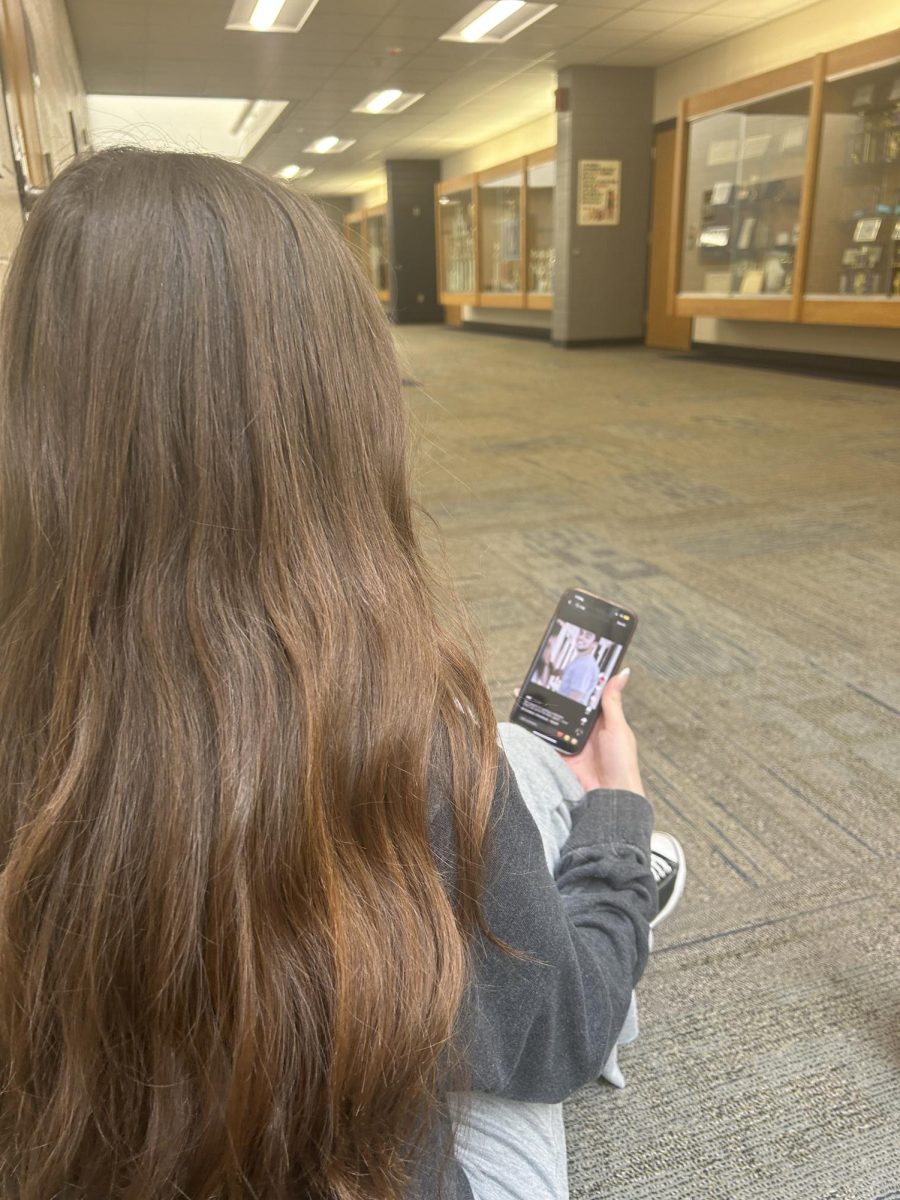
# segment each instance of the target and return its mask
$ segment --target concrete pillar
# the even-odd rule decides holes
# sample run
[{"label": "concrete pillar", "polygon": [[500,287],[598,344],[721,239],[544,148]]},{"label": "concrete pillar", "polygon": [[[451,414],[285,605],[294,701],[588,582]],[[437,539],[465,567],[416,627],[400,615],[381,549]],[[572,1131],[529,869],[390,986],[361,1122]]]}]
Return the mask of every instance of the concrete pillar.
[{"label": "concrete pillar", "polygon": [[[559,72],[558,82],[564,110],[558,113],[557,182],[555,205],[555,233],[557,257],[554,280],[552,342],[564,346],[590,345],[607,341],[642,340],[644,328],[651,175],[653,71],[648,69],[587,66],[566,67]],[[583,160],[619,160],[621,164],[620,222],[616,225],[578,225],[577,220],[579,162]]]},{"label": "concrete pillar", "polygon": [[390,266],[390,317],[396,324],[437,323],[443,322],[443,310],[437,299],[434,187],[440,178],[440,163],[436,160],[388,160],[386,164],[388,194],[387,209],[387,224]]}]

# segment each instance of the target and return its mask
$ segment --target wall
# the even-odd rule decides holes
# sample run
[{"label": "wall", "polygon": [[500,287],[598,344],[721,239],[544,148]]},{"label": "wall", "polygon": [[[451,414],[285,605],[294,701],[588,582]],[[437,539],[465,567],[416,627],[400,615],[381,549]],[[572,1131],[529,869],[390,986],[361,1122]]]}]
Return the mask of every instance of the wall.
[{"label": "wall", "polygon": [[509,160],[557,145],[557,124],[555,111],[545,116],[481,144],[443,159],[441,165],[441,180],[450,179],[476,171],[486,169]]},{"label": "wall", "polygon": [[379,186],[364,193],[357,198],[359,202],[353,206],[357,209],[378,207],[387,203],[388,195],[387,184],[386,179],[384,184]]},{"label": "wall", "polygon": [[[658,68],[655,76],[654,121],[659,122],[676,116],[681,96],[693,94],[895,29],[900,21],[899,0],[823,0],[821,2]],[[696,342],[829,355],[900,361],[900,334],[895,330],[813,326],[798,326],[701,318],[694,321],[694,338]]]}]

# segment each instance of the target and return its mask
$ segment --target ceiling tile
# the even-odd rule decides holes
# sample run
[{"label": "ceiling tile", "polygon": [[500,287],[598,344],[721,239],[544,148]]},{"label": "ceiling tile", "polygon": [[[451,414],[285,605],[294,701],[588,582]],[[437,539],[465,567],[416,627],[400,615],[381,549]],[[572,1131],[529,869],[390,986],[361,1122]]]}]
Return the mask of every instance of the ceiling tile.
[{"label": "ceiling tile", "polygon": [[640,10],[646,9],[663,12],[671,12],[683,14],[689,14],[709,9],[713,0],[645,0],[637,6]]},{"label": "ceiling tile", "polygon": [[640,67],[651,67],[660,65],[677,56],[670,51],[645,48],[643,44],[638,44],[633,47],[617,52],[603,59],[604,64],[617,66]]},{"label": "ceiling tile", "polygon": [[399,17],[392,14],[377,26],[375,34],[381,37],[394,38],[400,40],[406,35],[437,39],[450,28],[452,22],[448,23],[446,19],[441,17],[428,17],[404,15]]},{"label": "ceiling tile", "polygon": [[687,18],[679,23],[677,27],[681,32],[702,35],[716,35],[724,37],[745,27],[752,21],[751,17],[746,16],[705,13]]},{"label": "ceiling tile", "polygon": [[621,11],[634,7],[634,0],[598,0],[598,3],[586,6],[561,5],[544,19],[549,23],[576,28],[588,28],[600,24],[617,11]]},{"label": "ceiling tile", "polygon": [[602,29],[616,29],[639,32],[654,32],[670,26],[680,20],[679,14],[672,12],[665,12],[643,9],[632,9],[613,18],[604,25]]}]

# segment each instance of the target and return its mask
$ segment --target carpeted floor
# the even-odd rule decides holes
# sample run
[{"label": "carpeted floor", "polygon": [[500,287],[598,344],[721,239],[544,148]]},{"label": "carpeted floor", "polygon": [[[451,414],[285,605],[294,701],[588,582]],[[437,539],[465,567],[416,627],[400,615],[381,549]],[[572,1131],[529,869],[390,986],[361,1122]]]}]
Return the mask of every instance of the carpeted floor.
[{"label": "carpeted floor", "polygon": [[690,860],[689,886],[681,907],[663,928],[641,992],[642,1037],[622,1057],[629,1084],[621,1094],[602,1084],[585,1088],[567,1105],[572,1200],[757,1200],[900,1200],[900,390],[711,364],[637,348],[564,352],[543,344],[424,327],[397,331],[418,432],[418,494],[439,525],[452,575],[484,639],[488,676],[499,717],[504,715],[560,591],[576,583],[638,611],[627,710],[640,739],[644,777],[660,825],[681,837]]}]

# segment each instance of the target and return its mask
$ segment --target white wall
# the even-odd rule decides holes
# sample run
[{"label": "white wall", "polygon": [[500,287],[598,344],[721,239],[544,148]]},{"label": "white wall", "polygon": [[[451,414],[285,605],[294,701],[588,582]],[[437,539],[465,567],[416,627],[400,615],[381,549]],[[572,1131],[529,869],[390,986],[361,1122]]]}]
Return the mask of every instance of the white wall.
[{"label": "white wall", "polygon": [[387,184],[385,180],[385,183],[362,194],[359,204],[354,207],[358,208],[373,208],[387,203]]},{"label": "white wall", "polygon": [[695,318],[693,336],[697,343],[719,344],[757,349],[877,359],[900,363],[900,331],[893,329],[854,328],[835,326],[830,327],[747,321],[729,321],[710,318]]},{"label": "white wall", "polygon": [[441,161],[441,178],[446,180],[488,168],[506,161],[557,145],[556,112],[550,112],[545,116],[474,147],[445,158]]}]

